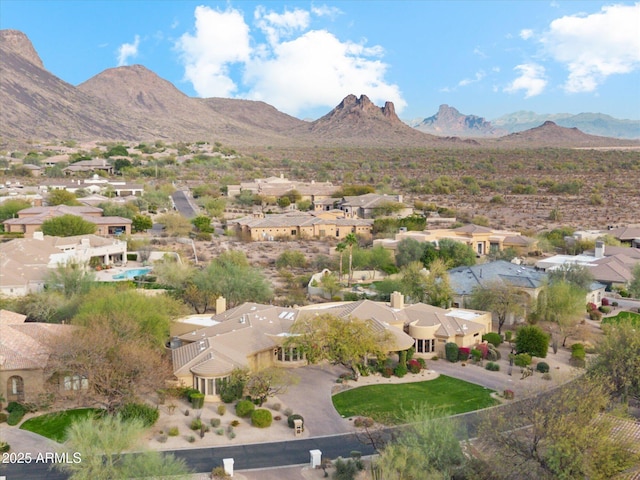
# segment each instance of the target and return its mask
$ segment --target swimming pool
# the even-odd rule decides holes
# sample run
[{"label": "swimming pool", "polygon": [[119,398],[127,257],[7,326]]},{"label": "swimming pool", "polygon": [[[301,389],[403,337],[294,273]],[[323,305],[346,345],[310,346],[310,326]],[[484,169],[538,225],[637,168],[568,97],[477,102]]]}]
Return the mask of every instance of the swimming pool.
[{"label": "swimming pool", "polygon": [[136,268],[134,269],[130,269],[120,273],[112,276],[113,280],[117,280],[132,279],[137,276],[147,275],[153,268]]}]

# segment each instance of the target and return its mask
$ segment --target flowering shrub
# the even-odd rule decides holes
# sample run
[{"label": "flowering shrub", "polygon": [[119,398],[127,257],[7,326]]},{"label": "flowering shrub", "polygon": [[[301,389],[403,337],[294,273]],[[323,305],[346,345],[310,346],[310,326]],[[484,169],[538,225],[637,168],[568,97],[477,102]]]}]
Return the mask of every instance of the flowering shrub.
[{"label": "flowering shrub", "polygon": [[469,359],[470,353],[471,353],[471,349],[467,347],[459,347],[458,354],[458,360],[464,361]]},{"label": "flowering shrub", "polygon": [[515,395],[513,391],[506,389],[508,390],[504,390],[504,398],[509,400],[513,399]]},{"label": "flowering shrub", "polygon": [[588,302],[586,308],[587,312],[589,312],[597,310],[598,307],[593,303],[592,302]]},{"label": "flowering shrub", "polygon": [[602,301],[601,302],[603,306],[609,306],[610,303],[608,298],[602,298]]},{"label": "flowering shrub", "polygon": [[421,366],[420,362],[416,359],[411,359],[407,364],[408,368],[411,373],[415,374],[419,373],[422,367]]}]

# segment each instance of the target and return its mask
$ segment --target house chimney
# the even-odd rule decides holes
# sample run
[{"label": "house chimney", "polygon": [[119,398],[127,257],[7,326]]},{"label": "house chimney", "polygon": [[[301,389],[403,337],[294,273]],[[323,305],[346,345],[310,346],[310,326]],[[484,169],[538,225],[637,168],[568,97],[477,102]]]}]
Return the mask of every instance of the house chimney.
[{"label": "house chimney", "polygon": [[404,298],[403,294],[397,291],[394,291],[391,295],[390,300],[391,308],[398,309],[400,310],[404,308]]},{"label": "house chimney", "polygon": [[226,310],[226,298],[222,296],[221,296],[216,299],[216,314],[220,314],[225,312]]},{"label": "house chimney", "polygon": [[598,258],[603,258],[605,255],[605,245],[603,241],[599,240],[595,242],[595,258],[600,259]]}]

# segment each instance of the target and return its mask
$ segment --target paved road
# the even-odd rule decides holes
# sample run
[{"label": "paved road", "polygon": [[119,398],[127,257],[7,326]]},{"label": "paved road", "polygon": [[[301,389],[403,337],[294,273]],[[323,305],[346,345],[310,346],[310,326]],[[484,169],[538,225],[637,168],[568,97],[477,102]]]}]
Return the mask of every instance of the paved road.
[{"label": "paved road", "polygon": [[172,197],[176,210],[184,216],[189,219],[197,216],[197,209],[193,205],[190,199],[188,192],[180,190],[173,193]]},{"label": "paved road", "polygon": [[[244,470],[309,463],[310,459],[309,451],[316,449],[321,450],[323,457],[334,458],[341,457],[349,457],[351,451],[355,450],[360,451],[364,455],[371,455],[374,449],[361,443],[354,434],[320,437],[280,442],[197,449],[186,449],[169,452],[185,460],[188,466],[195,472],[209,472],[216,466],[222,466],[222,458],[234,458],[234,470]],[[51,469],[51,464],[32,462],[28,464],[5,464],[0,467],[0,476],[5,476],[7,480],[63,480],[69,478],[66,474],[55,469]]]}]

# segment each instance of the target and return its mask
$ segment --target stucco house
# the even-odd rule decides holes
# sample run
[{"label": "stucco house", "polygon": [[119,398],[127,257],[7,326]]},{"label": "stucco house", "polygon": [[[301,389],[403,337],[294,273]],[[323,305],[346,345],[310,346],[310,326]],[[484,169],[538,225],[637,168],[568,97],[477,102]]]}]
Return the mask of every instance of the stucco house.
[{"label": "stucco house", "polygon": [[397,233],[394,239],[378,239],[374,241],[374,245],[380,245],[390,250],[395,254],[398,244],[404,239],[409,238],[421,242],[429,242],[437,245],[439,241],[446,239],[464,243],[474,250],[477,256],[482,257],[492,252],[501,251],[512,247],[519,255],[523,255],[535,246],[535,241],[514,231],[497,230],[472,224],[468,224],[454,229],[431,229],[420,232],[410,231]]},{"label": "stucco house", "polygon": [[306,182],[290,180],[282,176],[258,179],[248,182],[243,182],[238,185],[227,185],[227,196],[232,198],[244,191],[248,191],[254,194],[260,195],[265,197],[270,196],[278,198],[293,190],[297,191],[300,195],[302,200],[308,200],[312,202],[326,199],[330,199],[333,194],[339,190],[339,187],[335,186],[330,182]]},{"label": "stucco house", "polygon": [[284,367],[298,367],[308,364],[304,355],[293,346],[285,347],[285,342],[290,336],[291,327],[298,319],[323,313],[330,313],[349,322],[350,317],[367,321],[372,328],[389,331],[394,342],[393,351],[405,350],[415,345],[417,355],[429,358],[435,354],[444,355],[444,345],[448,342],[454,342],[461,346],[472,346],[480,342],[482,335],[491,331],[491,313],[459,309],[446,310],[425,304],[404,305],[404,297],[396,291],[388,303],[365,300],[354,302],[340,302],[289,308],[251,303],[247,303],[226,311],[224,299],[219,299],[216,316],[193,316],[182,319],[173,325],[172,356],[174,373],[179,382],[195,387],[204,394],[207,401],[218,400],[220,386],[227,380],[235,368],[247,368],[254,371],[273,366]]},{"label": "stucco house", "polygon": [[[46,372],[47,363],[52,352],[55,340],[69,334],[75,327],[68,325],[25,322],[26,316],[6,310],[0,310],[0,326],[2,330],[0,337],[0,392],[7,402],[15,401],[20,402],[36,402],[39,395],[46,391],[48,379]],[[67,390],[77,390],[88,388],[87,380],[71,375],[63,375],[60,379],[60,388]]]},{"label": "stucco house", "polygon": [[32,207],[18,211],[18,217],[6,220],[3,223],[6,232],[15,233],[22,233],[27,237],[31,236],[36,232],[40,231],[43,223],[47,220],[57,217],[69,214],[81,217],[85,221],[96,224],[96,230],[95,234],[104,236],[115,235],[130,235],[131,231],[132,219],[115,216],[102,216],[103,211],[101,208],[89,206],[76,206],[58,205],[56,206],[46,206]]},{"label": "stucco house", "polygon": [[127,264],[127,242],[115,239],[89,235],[66,237],[43,236],[41,232],[35,232],[33,238],[23,239],[15,239],[8,242],[0,243],[0,294],[11,297],[22,296],[32,292],[37,292],[43,289],[46,277],[49,271],[61,264],[73,261],[83,264],[89,264],[94,257],[99,263],[109,265],[115,263]]},{"label": "stucco house", "polygon": [[[338,202],[336,208],[344,212],[345,216],[352,218],[371,219],[380,216],[391,216],[401,218],[411,215],[414,212],[412,207],[403,203],[403,199],[402,195],[391,195],[370,193],[357,196],[347,196]],[[385,214],[384,209],[392,205],[398,207],[391,213]]]},{"label": "stucco house", "polygon": [[228,223],[238,235],[244,238],[249,238],[254,241],[266,241],[278,238],[290,239],[309,238],[329,238],[342,239],[351,233],[367,238],[371,238],[373,225],[372,221],[355,218],[346,218],[325,214],[318,214],[314,212],[291,212],[283,214],[266,214],[258,213],[233,220],[229,220]]}]

